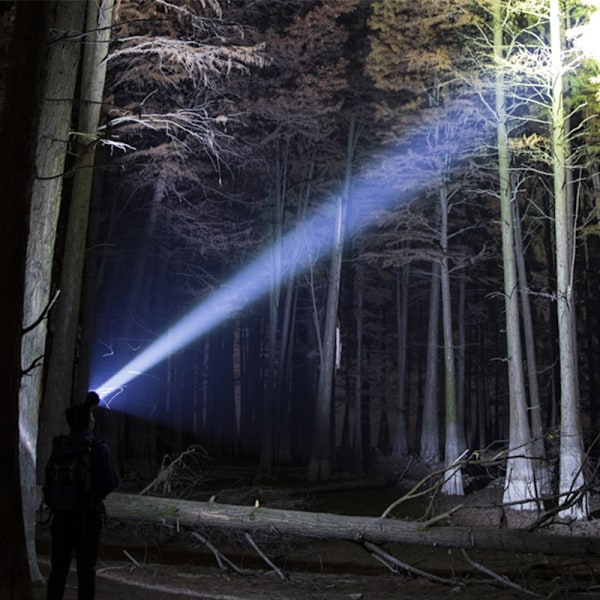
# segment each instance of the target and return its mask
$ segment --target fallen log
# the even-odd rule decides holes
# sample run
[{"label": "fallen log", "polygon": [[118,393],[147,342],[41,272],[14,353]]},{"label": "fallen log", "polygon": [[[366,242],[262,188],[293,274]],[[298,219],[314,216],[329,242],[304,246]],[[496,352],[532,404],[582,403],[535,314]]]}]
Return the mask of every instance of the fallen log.
[{"label": "fallen log", "polygon": [[600,538],[593,536],[560,535],[515,529],[480,527],[436,526],[424,527],[422,523],[388,518],[349,516],[335,514],[275,509],[259,506],[244,506],[118,493],[113,493],[105,500],[108,515],[122,519],[135,519],[152,522],[201,528],[216,528],[249,532],[264,532],[327,539],[340,539],[358,542],[413,544],[457,548],[471,548],[519,553],[535,553],[551,555],[589,555],[600,556]]}]

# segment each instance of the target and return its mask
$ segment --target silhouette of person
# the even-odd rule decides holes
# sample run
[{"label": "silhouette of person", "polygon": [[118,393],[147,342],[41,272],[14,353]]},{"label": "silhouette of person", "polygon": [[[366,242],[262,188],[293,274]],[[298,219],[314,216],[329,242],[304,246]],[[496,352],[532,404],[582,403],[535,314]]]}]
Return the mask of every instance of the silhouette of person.
[{"label": "silhouette of person", "polygon": [[90,443],[89,466],[89,478],[92,495],[91,501],[78,510],[54,510],[52,515],[51,534],[51,567],[47,589],[47,600],[62,600],[73,553],[75,553],[78,582],[78,600],[94,600],[95,595],[96,565],[101,531],[105,513],[103,501],[106,496],[117,488],[119,480],[107,443],[96,439],[94,435],[95,421],[93,409],[99,402],[99,397],[95,392],[89,391],[83,403],[72,405],[66,409],[65,416],[70,429],[70,437],[77,441]]}]

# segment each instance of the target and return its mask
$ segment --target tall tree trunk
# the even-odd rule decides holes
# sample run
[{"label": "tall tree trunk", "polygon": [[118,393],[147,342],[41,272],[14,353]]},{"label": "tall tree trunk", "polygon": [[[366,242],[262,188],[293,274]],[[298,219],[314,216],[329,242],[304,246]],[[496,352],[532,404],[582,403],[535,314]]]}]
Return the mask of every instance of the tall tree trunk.
[{"label": "tall tree trunk", "polygon": [[440,264],[434,261],[432,268],[429,303],[429,314],[427,344],[426,375],[422,419],[420,450],[420,457],[427,462],[434,464],[440,461],[439,415],[438,396],[438,365],[440,304]]},{"label": "tall tree trunk", "polygon": [[247,457],[251,455],[255,455],[261,451],[257,442],[259,414],[257,412],[263,389],[260,355],[261,357],[261,328],[260,319],[256,318],[252,320],[244,333],[241,355],[242,364],[241,371],[240,441],[240,449],[242,456]]},{"label": "tall tree trunk", "polygon": [[354,405],[354,432],[352,450],[352,467],[354,472],[361,473],[364,471],[363,438],[362,431],[363,423],[362,404],[363,382],[363,342],[364,320],[364,267],[358,262],[355,270],[354,293],[354,308],[356,327],[356,343],[355,358],[356,364],[355,369],[353,403]]},{"label": "tall tree trunk", "polygon": [[310,481],[329,478],[331,473],[331,413],[336,351],[336,333],[338,322],[337,313],[341,280],[341,272],[344,243],[345,210],[349,195],[352,172],[352,161],[356,144],[356,119],[352,115],[347,138],[346,164],[342,194],[337,195],[332,249],[323,338],[323,351],[321,356],[317,398],[315,436],[308,468],[308,477]]},{"label": "tall tree trunk", "polygon": [[[280,346],[276,387],[276,396],[279,400],[277,415],[276,456],[279,464],[287,464],[291,462],[293,453],[292,434],[292,406],[293,402],[291,392],[292,387],[293,353],[296,332],[298,293],[296,273],[300,249],[296,248],[287,259],[285,280],[287,284],[281,319],[281,325]],[[309,176],[304,197],[298,204],[297,213],[299,223],[305,213],[315,164],[311,164],[309,171]]]},{"label": "tall tree trunk", "polygon": [[[80,37],[84,24],[85,5],[66,1],[55,4],[55,19],[52,29],[58,38],[51,41],[48,54],[48,65],[44,84],[44,95],[36,151],[36,171],[38,175],[33,183],[26,267],[23,322],[26,330],[22,344],[22,363],[28,374],[22,381],[20,395],[21,429],[29,432],[29,443],[21,448],[25,521],[27,525],[28,551],[34,581],[43,579],[38,569],[35,547],[35,504],[32,498],[36,482],[36,446],[38,442],[38,419],[42,395],[44,369],[52,368],[44,365],[47,331],[46,311],[49,304],[53,262],[62,189],[62,178],[65,166],[74,93],[81,46]],[[41,472],[49,453],[49,437],[39,458]],[[48,424],[51,420],[46,411],[42,423]],[[43,38],[48,42],[48,30]]]},{"label": "tall tree trunk", "polygon": [[[282,318],[279,367],[277,375],[276,390],[276,396],[279,400],[277,426],[276,447],[275,454],[278,464],[288,464],[292,459],[291,436],[291,425],[290,421],[291,415],[290,385],[292,366],[292,352],[294,347],[297,299],[296,282],[293,275],[288,282],[286,290]],[[292,273],[294,272],[294,265],[291,265]]]},{"label": "tall tree trunk", "polygon": [[396,273],[396,308],[397,330],[397,358],[396,362],[397,372],[397,419],[392,444],[392,457],[399,458],[408,454],[407,409],[406,390],[407,354],[406,350],[408,318],[408,291],[410,267],[405,264]]},{"label": "tall tree trunk", "polygon": [[[477,425],[477,448],[483,448],[487,445],[488,422],[488,411],[489,405],[487,399],[487,373],[485,367],[485,354],[477,363],[476,379]],[[485,348],[483,328],[479,324],[477,335],[478,347]]]},{"label": "tall tree trunk", "polygon": [[[546,426],[553,429],[559,427],[559,415],[558,400],[560,396],[560,364],[558,344],[558,314],[556,302],[550,302],[548,309],[549,313],[547,325],[549,332],[549,338],[552,342],[546,350],[547,354],[544,364],[552,365],[550,378],[546,385],[549,389],[547,393],[550,401]],[[543,223],[544,233],[544,254],[545,262],[548,266],[546,272],[546,289],[550,290],[556,288],[556,256],[555,251],[556,245],[554,228],[551,219],[545,219]],[[544,206],[545,214],[550,214],[552,210],[552,199],[540,189],[538,198],[534,199]]]},{"label": "tall tree trunk", "polygon": [[[30,374],[22,372],[31,366],[21,361],[26,275],[27,236],[32,205],[34,177],[37,173],[35,150],[41,125],[39,120],[44,90],[39,85],[48,56],[47,36],[57,4],[49,2],[17,2],[15,23],[9,59],[8,83],[0,130],[0,179],[3,185],[3,200],[0,204],[0,230],[3,243],[3,253],[0,262],[0,338],[3,344],[3,358],[0,368],[0,381],[3,392],[3,413],[0,422],[0,450],[2,458],[0,485],[4,491],[3,500],[0,504],[0,555],[0,600],[33,600],[31,580],[38,578],[29,555],[31,544],[26,524],[31,518],[30,508],[35,504],[35,493],[26,498],[35,479],[35,461],[37,434],[37,404],[32,404],[32,414],[23,410],[19,393],[20,387]],[[31,401],[40,401],[38,393]]]},{"label": "tall tree trunk", "polygon": [[519,300],[517,271],[516,267],[513,218],[509,165],[509,155],[505,98],[505,85],[503,68],[504,50],[502,22],[503,18],[500,0],[494,0],[494,56],[496,64],[495,75],[495,97],[498,162],[504,284],[506,341],[509,395],[509,446],[504,493],[504,502],[513,504],[514,509],[536,509],[536,503],[530,501],[538,496],[530,457],[531,437],[528,417],[520,329]]},{"label": "tall tree trunk", "polygon": [[465,495],[461,468],[455,466],[461,454],[458,432],[456,396],[456,380],[454,342],[452,316],[451,290],[448,253],[448,189],[443,185],[440,191],[440,214],[441,218],[440,239],[440,244],[443,255],[440,265],[440,280],[442,307],[442,320],[444,347],[445,386],[445,451],[444,455],[446,471],[442,488],[442,492],[449,495]]},{"label": "tall tree trunk", "polygon": [[[86,253],[87,231],[91,198],[97,131],[103,94],[112,10],[114,0],[103,0],[99,7],[97,0],[88,0],[86,24],[87,38],[82,61],[77,144],[77,157],[69,207],[66,238],[61,264],[60,279],[60,294],[57,301],[44,401],[43,420],[46,426],[40,445],[41,457],[49,456],[52,436],[57,434],[63,426],[62,417],[64,410],[72,400],[75,361],[84,264]],[[83,12],[86,2],[64,2],[70,6],[77,5]],[[82,383],[86,388],[79,390],[80,396],[76,400],[82,397],[87,389],[87,381]]]},{"label": "tall tree trunk", "polygon": [[[552,155],[556,249],[557,302],[560,366],[561,394],[560,403],[561,419],[559,493],[561,502],[571,503],[585,484],[583,469],[584,457],[583,443],[579,409],[579,395],[576,358],[575,301],[573,267],[575,247],[574,242],[573,212],[568,199],[566,169],[569,162],[563,95],[562,29],[559,0],[550,0],[550,40],[552,71],[552,96],[551,109],[552,131]],[[587,493],[581,493],[577,501],[563,510],[563,516],[576,519],[587,517],[589,510]]]},{"label": "tall tree trunk", "polygon": [[331,416],[336,347],[337,312],[341,279],[341,269],[343,249],[344,199],[340,194],[336,199],[337,210],[332,253],[329,276],[323,338],[323,351],[320,358],[320,365],[318,385],[316,417],[313,448],[308,467],[308,481],[326,480],[330,478],[331,472]]},{"label": "tall tree trunk", "polygon": [[283,400],[277,394],[277,387],[276,383],[281,365],[279,364],[280,354],[277,347],[280,318],[283,265],[283,259],[282,244],[287,182],[287,165],[288,147],[286,142],[280,142],[276,147],[274,187],[272,198],[273,211],[272,220],[271,269],[271,283],[269,291],[268,352],[265,382],[263,416],[261,420],[261,450],[259,464],[259,472],[270,472],[272,466],[275,443],[276,415],[279,410],[278,403]]},{"label": "tall tree trunk", "polygon": [[551,476],[549,466],[546,461],[546,454],[544,440],[544,428],[542,420],[542,409],[538,383],[537,362],[532,314],[530,302],[525,260],[518,207],[516,199],[513,203],[513,219],[515,242],[515,256],[518,275],[521,309],[526,356],[528,389],[529,393],[529,410],[532,439],[532,448],[534,460],[533,466],[538,490],[537,496],[551,494],[552,488]]}]

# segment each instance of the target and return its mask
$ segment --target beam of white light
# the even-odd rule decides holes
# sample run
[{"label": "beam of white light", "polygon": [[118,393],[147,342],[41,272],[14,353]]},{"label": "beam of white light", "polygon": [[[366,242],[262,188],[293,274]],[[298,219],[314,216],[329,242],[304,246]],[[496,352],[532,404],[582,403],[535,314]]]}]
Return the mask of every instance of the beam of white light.
[{"label": "beam of white light", "polygon": [[[250,305],[267,293],[273,284],[272,277],[272,248],[267,248],[252,262],[231,279],[221,288],[171,327],[165,333],[125,366],[103,383],[95,388],[106,406],[111,404],[106,398],[125,387],[129,382],[156,365],[178,350],[188,345],[220,323],[236,314],[245,307]],[[333,229],[335,222],[336,203],[332,202],[319,212],[300,224],[282,239],[281,248],[283,257],[298,257],[295,263],[296,270],[303,271],[313,259],[326,253],[331,249],[333,241]],[[380,188],[378,206],[382,208],[398,196],[392,192]],[[360,197],[366,193],[367,184],[354,190],[354,195]],[[370,223],[347,223],[350,229],[364,227]]]}]

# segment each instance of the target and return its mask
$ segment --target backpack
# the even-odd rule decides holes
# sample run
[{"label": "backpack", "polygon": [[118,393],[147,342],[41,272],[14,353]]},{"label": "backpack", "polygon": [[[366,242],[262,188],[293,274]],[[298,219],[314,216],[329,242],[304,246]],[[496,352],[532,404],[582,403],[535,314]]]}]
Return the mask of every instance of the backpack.
[{"label": "backpack", "polygon": [[90,468],[93,439],[80,438],[64,435],[54,437],[51,455],[46,465],[43,491],[45,504],[53,511],[80,511],[93,508],[94,504],[94,496],[91,486]]}]

